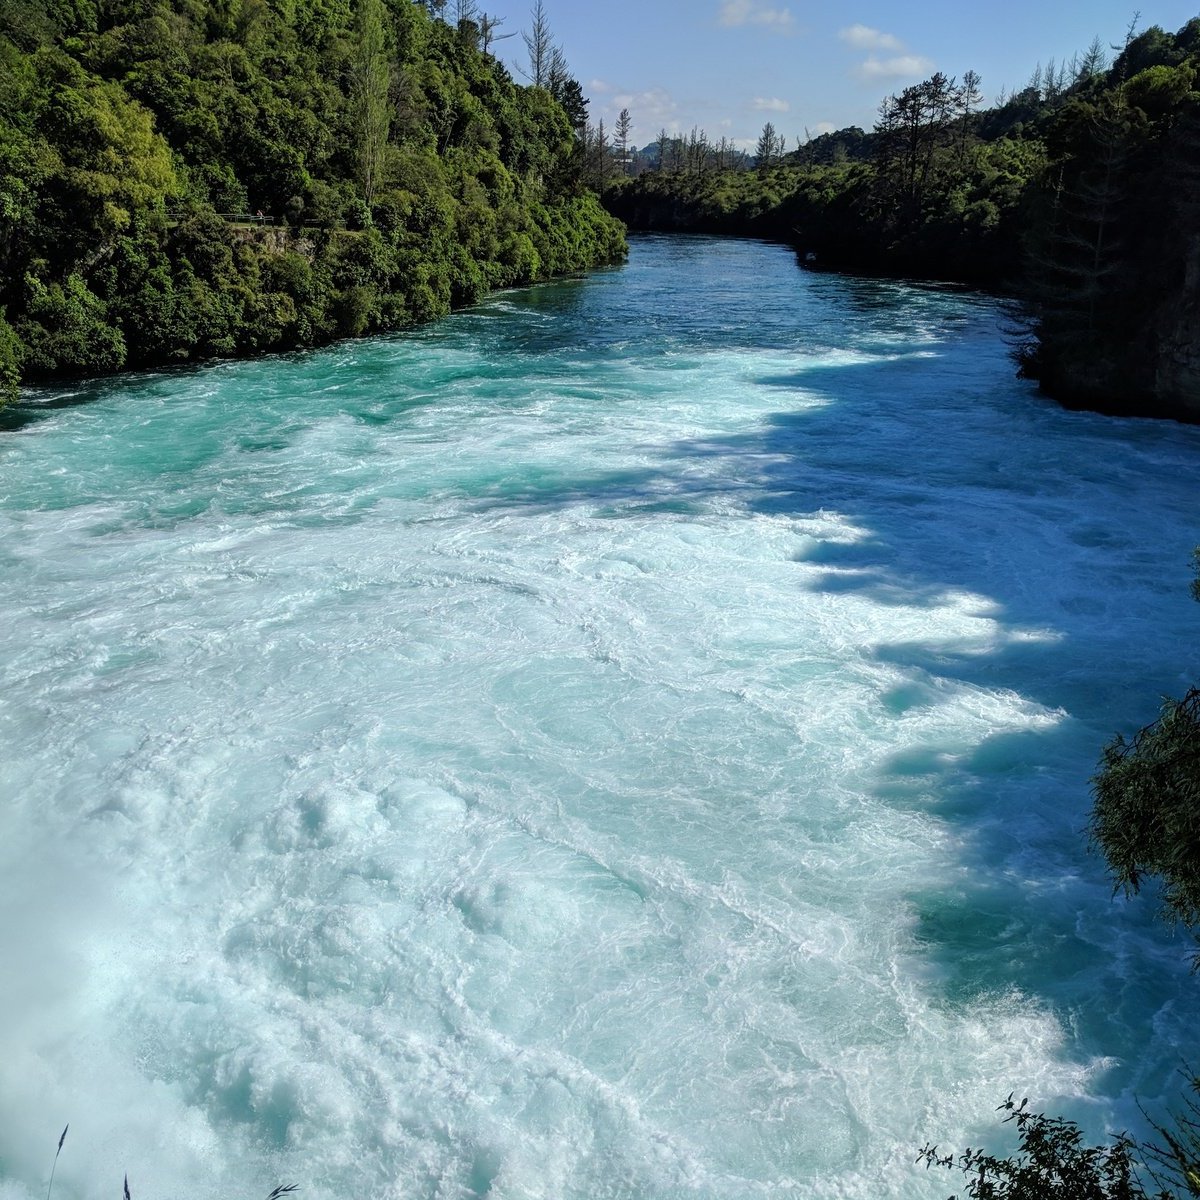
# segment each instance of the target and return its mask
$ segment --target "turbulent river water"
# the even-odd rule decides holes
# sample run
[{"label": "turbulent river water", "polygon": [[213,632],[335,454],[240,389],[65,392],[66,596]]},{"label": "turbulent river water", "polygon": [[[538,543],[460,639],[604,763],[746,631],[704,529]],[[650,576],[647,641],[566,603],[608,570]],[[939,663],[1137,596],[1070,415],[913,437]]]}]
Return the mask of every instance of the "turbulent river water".
[{"label": "turbulent river water", "polygon": [[1174,1096],[1200,1013],[1185,942],[1153,920],[1153,901],[1113,902],[1102,864],[1084,845],[1089,779],[1105,739],[1138,726],[1200,673],[1187,559],[1200,534],[1200,429],[1062,412],[1013,379],[996,302],[941,288],[805,274],[780,246],[647,237],[620,270],[495,297],[433,327],[308,355],[105,381],[70,396],[34,395],[0,434],[0,963],[0,1198],[42,1197],[62,1126],[55,1197],[147,1197],[252,1197],[295,1182],[304,1198],[542,1199],[945,1198],[958,1182],[913,1164],[926,1140],[959,1147],[998,1137],[994,1109],[1012,1090],[1103,1134]]}]

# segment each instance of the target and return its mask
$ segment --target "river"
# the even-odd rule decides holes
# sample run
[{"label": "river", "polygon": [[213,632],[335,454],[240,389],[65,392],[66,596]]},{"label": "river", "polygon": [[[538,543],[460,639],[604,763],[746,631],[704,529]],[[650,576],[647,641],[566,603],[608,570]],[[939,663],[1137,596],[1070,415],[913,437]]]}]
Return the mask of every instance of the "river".
[{"label": "river", "polygon": [[627,267],[494,297],[431,327],[307,354],[109,380],[31,397],[0,433],[0,963],[0,1199],[42,1197],[61,1127],[71,1122],[53,1186],[57,1199],[115,1197],[127,1171],[133,1198],[254,1196],[293,1182],[309,1200],[944,1198],[958,1183],[913,1165],[921,1144],[999,1144],[995,1109],[1010,1092],[1081,1120],[1095,1138],[1176,1094],[1200,1011],[1186,940],[1155,920],[1153,901],[1117,902],[1082,834],[1099,747],[1200,677],[1200,609],[1187,596],[1190,550],[1200,539],[1200,429],[1063,412],[1013,377],[996,301],[947,288],[804,273],[781,246],[698,238],[635,238]]}]

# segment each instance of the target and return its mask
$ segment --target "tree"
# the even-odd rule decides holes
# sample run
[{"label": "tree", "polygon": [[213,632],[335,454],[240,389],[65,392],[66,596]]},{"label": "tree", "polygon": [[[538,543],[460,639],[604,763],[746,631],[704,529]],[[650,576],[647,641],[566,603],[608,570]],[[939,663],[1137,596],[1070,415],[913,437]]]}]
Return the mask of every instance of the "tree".
[{"label": "tree", "polygon": [[974,111],[983,100],[983,94],[981,90],[981,77],[973,70],[969,70],[964,73],[961,85],[953,96],[953,105],[960,124],[959,149],[958,153],[960,168],[965,159],[967,147],[971,133],[971,122]]},{"label": "tree", "polygon": [[560,47],[552,47],[546,85],[551,94],[566,113],[577,138],[583,139],[587,124],[589,100],[584,96],[580,83],[571,76],[566,57]]},{"label": "tree", "polygon": [[24,344],[24,364],[47,373],[68,372],[100,373],[120,368],[126,362],[126,343],[122,332],[111,323],[103,301],[89,287],[80,274],[72,273],[63,284],[45,284],[30,275],[25,279],[28,295],[27,316],[16,323],[16,333]]},{"label": "tree", "polygon": [[1181,1195],[1200,1197],[1200,1104],[1195,1097],[1200,1097],[1200,1077],[1193,1077],[1188,1081],[1193,1095],[1184,1097],[1183,1110],[1171,1113],[1169,1125],[1151,1122],[1160,1141],[1144,1142],[1139,1147],[1148,1173],[1160,1185],[1165,1183]]},{"label": "tree", "polygon": [[606,190],[611,163],[611,150],[609,138],[602,118],[597,128],[587,127],[584,136],[584,150],[592,183],[596,191],[602,194]]},{"label": "tree", "polygon": [[21,371],[21,361],[23,354],[23,346],[16,334],[4,319],[3,313],[0,309],[0,408],[17,397]]},{"label": "tree", "polygon": [[[1003,1121],[1016,1124],[1019,1146],[1016,1154],[1004,1159],[972,1148],[958,1155],[938,1153],[938,1146],[925,1145],[916,1159],[926,1166],[960,1171],[967,1176],[966,1195],[972,1200],[1180,1200],[1184,1197],[1200,1197],[1200,1104],[1191,1096],[1185,1097],[1182,1111],[1171,1113],[1168,1124],[1150,1122],[1159,1141],[1135,1141],[1124,1134],[1112,1135],[1106,1145],[1087,1146],[1076,1122],[1029,1111],[1027,1097],[1016,1105],[1011,1094],[998,1110],[1008,1112]],[[1200,1096],[1200,1078],[1189,1079],[1190,1091]],[[1147,1190],[1145,1179],[1151,1180],[1155,1191]]]},{"label": "tree", "polygon": [[880,117],[875,127],[877,184],[880,196],[886,206],[892,208],[901,229],[911,228],[920,221],[927,189],[933,175],[939,151],[951,138],[951,125],[956,109],[960,107],[960,91],[953,80],[939,71],[923,82],[905,89],[897,96],[889,96],[880,107]]},{"label": "tree", "polygon": [[772,122],[768,121],[764,125],[756,147],[756,156],[760,171],[766,172],[782,153],[784,145],[784,140],[782,136],[777,134]]},{"label": "tree", "polygon": [[1094,37],[1087,50],[1079,61],[1075,78],[1075,84],[1085,83],[1102,74],[1108,68],[1108,58],[1103,44],[1098,37]]},{"label": "tree", "polygon": [[1033,94],[1035,101],[1041,99],[1043,88],[1043,69],[1040,60],[1036,65],[1026,86],[1026,90]]},{"label": "tree", "polygon": [[1129,115],[1121,92],[1092,103],[1076,96],[1062,111],[1061,123],[1074,153],[1050,176],[1045,217],[1036,225],[1028,242],[1030,253],[1030,292],[1036,303],[1038,330],[1035,370],[1043,384],[1060,391],[1086,394],[1099,367],[1104,374],[1118,344],[1128,337],[1129,309],[1128,287],[1120,282],[1128,277],[1128,256],[1124,243],[1129,224],[1127,217],[1130,179],[1127,164],[1131,133]]},{"label": "tree", "polygon": [[1045,69],[1042,88],[1045,100],[1050,104],[1055,104],[1061,99],[1065,92],[1069,82],[1068,70],[1066,63],[1059,63],[1052,57],[1048,62]]},{"label": "tree", "polygon": [[531,12],[532,24],[530,31],[521,33],[529,59],[529,65],[525,75],[535,87],[550,87],[552,67],[556,67],[554,42],[542,0],[537,0]]},{"label": "tree", "polygon": [[623,108],[618,115],[614,136],[614,142],[619,154],[622,174],[627,175],[629,171],[629,136],[633,126],[632,119],[628,108]]},{"label": "tree", "polygon": [[365,201],[370,204],[379,185],[385,160],[391,116],[391,62],[386,50],[383,0],[362,0],[358,21],[358,44],[352,84],[353,107],[356,131],[359,179]]},{"label": "tree", "polygon": [[1012,1095],[1000,1108],[1009,1114],[1003,1120],[1016,1123],[1020,1147],[1017,1154],[1004,1159],[971,1148],[959,1155],[938,1155],[938,1146],[924,1146],[917,1160],[927,1166],[959,1170],[967,1176],[966,1195],[973,1200],[1172,1200],[1167,1192],[1147,1193],[1138,1175],[1139,1160],[1137,1144],[1123,1134],[1113,1137],[1108,1145],[1086,1147],[1081,1130],[1074,1122],[1029,1111],[1027,1098],[1015,1105]]},{"label": "tree", "polygon": [[462,31],[469,30],[477,35],[479,27],[480,11],[476,0],[454,0],[450,10],[454,27]]},{"label": "tree", "polygon": [[478,17],[479,39],[479,48],[485,53],[490,54],[492,46],[496,41],[503,40],[515,36],[515,31],[503,34],[498,34],[497,30],[504,22],[504,18],[483,12]]},{"label": "tree", "polygon": [[[1103,750],[1102,769],[1093,781],[1094,805],[1090,827],[1093,843],[1102,851],[1118,888],[1130,895],[1138,893],[1147,877],[1156,877],[1162,882],[1162,899],[1168,917],[1195,932],[1200,931],[1200,689],[1191,688],[1182,700],[1165,699],[1158,718],[1127,741],[1119,735]],[[1200,951],[1193,962],[1200,968]]]},{"label": "tree", "polygon": [[[621,256],[624,243],[618,224],[579,185],[583,161],[562,112],[545,90],[517,85],[502,66],[478,51],[485,35],[472,18],[487,0],[157,0],[0,0],[0,397],[25,380],[323,344],[336,336],[404,326],[476,299],[484,290],[575,271]],[[301,249],[226,216],[262,208],[321,228]]]},{"label": "tree", "polygon": [[[1093,780],[1094,803],[1089,830],[1093,844],[1102,852],[1118,888],[1128,895],[1136,894],[1147,877],[1155,877],[1162,883],[1162,898],[1166,916],[1200,935],[1200,689],[1191,688],[1182,700],[1165,699],[1158,719],[1138,732],[1129,742],[1119,735],[1104,748],[1101,770]],[[1192,597],[1200,602],[1200,552],[1193,553],[1197,574],[1191,585]],[[1200,952],[1192,963],[1200,969]]]},{"label": "tree", "polygon": [[667,157],[670,138],[666,128],[662,127],[656,141],[658,164],[657,169],[659,173],[665,172],[667,168]]}]

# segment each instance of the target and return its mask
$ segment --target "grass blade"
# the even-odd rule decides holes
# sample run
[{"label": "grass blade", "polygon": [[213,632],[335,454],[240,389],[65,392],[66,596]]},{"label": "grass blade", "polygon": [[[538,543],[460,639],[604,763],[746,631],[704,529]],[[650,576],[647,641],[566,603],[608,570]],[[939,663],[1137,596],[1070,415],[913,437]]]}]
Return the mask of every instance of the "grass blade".
[{"label": "grass blade", "polygon": [[65,1127],[59,1139],[50,1177],[47,1194],[47,1200],[50,1200],[50,1196],[57,1162],[69,1127],[69,1123]]}]

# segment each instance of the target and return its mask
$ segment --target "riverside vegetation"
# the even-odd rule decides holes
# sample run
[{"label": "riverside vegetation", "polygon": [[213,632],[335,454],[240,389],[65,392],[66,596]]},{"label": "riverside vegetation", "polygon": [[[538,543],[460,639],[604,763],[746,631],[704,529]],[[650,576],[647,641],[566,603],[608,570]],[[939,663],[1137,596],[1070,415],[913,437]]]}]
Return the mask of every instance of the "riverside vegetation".
[{"label": "riverside vegetation", "polygon": [[559,99],[578,102],[579,89],[556,51],[553,86],[520,86],[489,52],[497,22],[468,4],[454,27],[409,0],[240,0],[6,0],[0,7],[0,389],[11,395],[20,381],[306,347],[436,318],[490,290],[584,269],[624,256],[624,231],[581,183],[578,137]]},{"label": "riverside vegetation", "polygon": [[650,149],[648,172],[614,180],[605,195],[609,208],[634,228],[740,234],[789,241],[819,266],[1000,287],[1027,301],[1033,317],[1018,352],[1021,368],[1055,398],[1076,407],[1200,420],[1200,238],[1196,221],[1200,191],[1200,22],[1197,17],[1173,35],[1156,27],[1128,36],[1110,66],[1099,41],[1073,63],[1038,67],[1027,86],[985,109],[978,76],[968,71],[959,82],[940,73],[883,101],[873,130],[851,128],[813,138],[789,153],[771,123],[764,128],[752,169],[729,169],[728,156],[695,131],[688,140],[661,136]]}]

